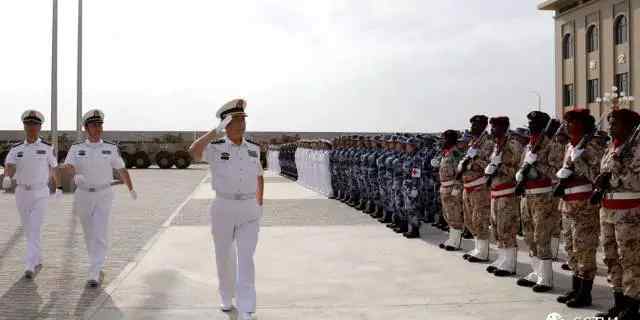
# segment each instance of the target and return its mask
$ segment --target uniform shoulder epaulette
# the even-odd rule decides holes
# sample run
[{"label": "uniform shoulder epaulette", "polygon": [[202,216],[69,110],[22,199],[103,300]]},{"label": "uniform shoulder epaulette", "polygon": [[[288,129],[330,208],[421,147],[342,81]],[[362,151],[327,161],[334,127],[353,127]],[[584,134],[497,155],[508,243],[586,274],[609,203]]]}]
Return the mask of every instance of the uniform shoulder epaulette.
[{"label": "uniform shoulder epaulette", "polygon": [[221,139],[211,142],[211,144],[221,144],[225,142],[225,141],[224,139]]},{"label": "uniform shoulder epaulette", "polygon": [[51,143],[43,139],[41,139],[41,143],[45,144],[46,145],[51,146]]},{"label": "uniform shoulder epaulette", "polygon": [[261,145],[251,140],[247,139],[245,139],[247,142],[253,144],[257,146],[259,146]]},{"label": "uniform shoulder epaulette", "polygon": [[12,148],[18,147],[19,146],[25,143],[23,142],[25,141],[21,141],[21,142],[16,143],[12,145]]},{"label": "uniform shoulder epaulette", "polygon": [[111,141],[104,140],[102,141],[106,144],[113,145],[117,145],[116,143]]}]

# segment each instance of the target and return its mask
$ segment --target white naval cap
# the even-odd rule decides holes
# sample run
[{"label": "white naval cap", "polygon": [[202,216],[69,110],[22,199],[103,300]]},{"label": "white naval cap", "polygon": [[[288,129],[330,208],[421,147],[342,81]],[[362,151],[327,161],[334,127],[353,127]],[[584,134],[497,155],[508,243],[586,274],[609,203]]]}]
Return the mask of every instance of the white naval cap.
[{"label": "white naval cap", "polygon": [[21,118],[22,122],[26,124],[26,123],[33,124],[42,124],[45,120],[45,119],[44,115],[40,112],[36,110],[27,110],[22,114]]},{"label": "white naval cap", "polygon": [[247,115],[245,112],[247,104],[245,100],[241,99],[235,99],[228,102],[218,109],[217,114],[216,112],[216,117],[220,119],[224,119],[227,115],[247,117]]},{"label": "white naval cap", "polygon": [[103,123],[104,121],[104,114],[101,110],[97,109],[93,109],[86,112],[83,116],[83,124],[86,125],[89,123]]}]

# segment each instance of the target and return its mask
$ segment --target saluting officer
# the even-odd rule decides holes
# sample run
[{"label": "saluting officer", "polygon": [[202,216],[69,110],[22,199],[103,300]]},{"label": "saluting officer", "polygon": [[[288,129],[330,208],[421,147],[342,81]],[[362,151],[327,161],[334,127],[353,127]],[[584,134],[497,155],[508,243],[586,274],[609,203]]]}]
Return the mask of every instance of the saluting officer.
[{"label": "saluting officer", "polygon": [[109,246],[108,232],[109,228],[109,218],[114,198],[114,194],[111,188],[111,183],[113,179],[113,170],[116,169],[121,179],[127,186],[132,199],[137,199],[137,195],[133,187],[131,179],[120,154],[117,146],[113,143],[102,140],[104,116],[102,111],[95,109],[84,114],[83,122],[87,137],[85,141],[72,145],[68,152],[64,166],[67,173],[73,176],[73,180],[77,188],[74,197],[73,212],[79,219],[82,225],[84,237],[89,259],[88,287],[95,288],[101,284],[104,278],[103,268]]},{"label": "saluting officer", "polygon": [[[45,119],[41,113],[35,110],[27,110],[21,116],[26,137],[25,141],[13,145],[5,161],[6,165],[2,188],[9,190],[12,186],[12,176],[17,180],[17,187],[15,192],[16,204],[25,233],[27,244],[25,262],[25,278],[32,279],[42,267],[41,261],[40,230],[47,207],[47,200],[50,194],[48,185],[51,180],[57,186],[54,172],[57,162],[52,146],[40,138],[41,126]],[[57,190],[56,194],[61,194],[61,190]]]},{"label": "saluting officer", "polygon": [[[264,184],[263,171],[259,159],[259,145],[244,138],[245,128],[246,102],[240,98],[224,104],[217,112],[217,116],[221,121],[217,128],[196,140],[190,147],[191,155],[197,160],[203,159],[209,163],[212,185],[212,189],[216,191],[216,197],[210,207],[212,233],[214,242],[219,284],[219,291],[222,301],[221,310],[226,313],[233,309],[232,300],[237,293],[237,304],[242,319],[251,319],[255,312],[256,302],[254,253],[257,245],[260,219],[262,215],[263,193]],[[226,138],[222,139],[226,127]],[[238,273],[236,282],[236,268]]]}]

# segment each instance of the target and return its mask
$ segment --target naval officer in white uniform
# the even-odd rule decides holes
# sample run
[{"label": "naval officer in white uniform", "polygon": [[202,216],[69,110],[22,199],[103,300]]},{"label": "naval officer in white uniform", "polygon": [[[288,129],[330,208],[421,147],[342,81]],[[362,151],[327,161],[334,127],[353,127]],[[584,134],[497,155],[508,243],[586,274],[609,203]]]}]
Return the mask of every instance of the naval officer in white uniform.
[{"label": "naval officer in white uniform", "polygon": [[[54,171],[57,166],[57,160],[52,146],[40,138],[41,126],[45,119],[41,112],[34,110],[27,110],[22,115],[21,119],[23,123],[26,137],[24,142],[13,145],[5,160],[5,172],[2,187],[7,190],[12,187],[12,178],[16,178],[17,184],[15,192],[16,203],[27,242],[25,262],[25,278],[32,279],[42,267],[41,256],[41,226],[47,209],[48,199],[50,194],[49,183],[53,182],[53,186],[57,186],[56,176]],[[61,190],[56,189],[56,195],[62,195]]]},{"label": "naval officer in white uniform", "polygon": [[87,286],[93,288],[98,287],[103,280],[104,274],[102,270],[105,262],[109,244],[109,218],[114,197],[111,185],[113,178],[113,170],[116,169],[121,179],[126,185],[132,198],[137,200],[137,195],[133,187],[131,179],[116,145],[102,140],[104,113],[99,110],[90,110],[83,117],[84,127],[88,138],[83,142],[72,145],[68,152],[65,164],[66,171],[74,177],[74,181],[77,187],[74,198],[73,207],[73,212],[79,219],[82,225],[84,237],[89,259],[89,268]]},{"label": "naval officer in white uniform", "polygon": [[196,140],[190,148],[190,152],[196,161],[203,159],[209,163],[212,187],[216,192],[216,197],[210,207],[211,225],[214,244],[219,283],[219,292],[222,302],[221,309],[225,312],[231,311],[233,307],[232,299],[235,297],[241,320],[252,319],[255,312],[256,301],[254,255],[257,244],[260,219],[262,215],[263,193],[264,184],[262,168],[260,162],[260,146],[244,138],[246,102],[240,98],[224,104],[217,112],[217,116],[221,121],[217,128]]}]

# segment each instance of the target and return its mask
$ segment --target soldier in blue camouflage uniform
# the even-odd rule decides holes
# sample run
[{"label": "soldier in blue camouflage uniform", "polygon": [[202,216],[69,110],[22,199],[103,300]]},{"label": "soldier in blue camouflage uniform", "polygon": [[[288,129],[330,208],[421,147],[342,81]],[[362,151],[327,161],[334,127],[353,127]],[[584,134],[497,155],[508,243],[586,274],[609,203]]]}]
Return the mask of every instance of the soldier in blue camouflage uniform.
[{"label": "soldier in blue camouflage uniform", "polygon": [[370,139],[370,149],[366,156],[364,161],[366,165],[366,181],[368,190],[368,194],[367,203],[363,211],[367,214],[371,215],[375,215],[377,204],[379,200],[379,195],[377,183],[377,165],[376,160],[380,153],[380,136],[376,136]]},{"label": "soldier in blue camouflage uniform", "polygon": [[362,146],[357,158],[359,169],[359,184],[360,200],[356,208],[364,212],[367,207],[371,197],[371,193],[369,181],[368,182],[369,174],[368,157],[372,150],[372,142],[370,137],[362,137],[360,141],[361,141]]},{"label": "soldier in blue camouflage uniform", "polygon": [[403,186],[404,204],[404,210],[406,211],[407,225],[407,230],[403,235],[408,238],[418,238],[420,235],[420,227],[423,216],[419,199],[420,190],[422,187],[423,176],[422,167],[424,160],[418,150],[419,143],[417,138],[408,138],[406,146],[406,153],[407,159],[403,164],[403,170],[405,174],[405,178]]},{"label": "soldier in blue camouflage uniform", "polygon": [[393,208],[392,223],[387,226],[399,234],[407,231],[406,220],[404,206],[404,197],[402,193],[402,185],[405,178],[405,173],[403,170],[403,165],[406,160],[407,162],[407,156],[405,150],[406,141],[404,137],[399,137],[396,145],[397,155],[391,164],[392,168],[392,189],[391,191],[393,195]]},{"label": "soldier in blue camouflage uniform", "polygon": [[388,155],[384,159],[384,172],[381,185],[384,190],[384,199],[383,204],[384,214],[380,221],[384,223],[391,223],[395,212],[395,198],[393,186],[393,165],[399,155],[396,145],[397,143],[397,137],[393,136],[388,140]]},{"label": "soldier in blue camouflage uniform", "polygon": [[423,146],[420,152],[422,160],[421,165],[422,178],[420,191],[421,197],[421,209],[423,212],[424,222],[429,223],[436,222],[436,217],[441,217],[441,210],[439,198],[439,191],[438,176],[431,164],[431,161],[437,153],[437,148],[434,137],[425,136]]},{"label": "soldier in blue camouflage uniform", "polygon": [[339,151],[339,139],[335,138],[332,142],[333,147],[329,153],[329,162],[331,178],[331,181],[330,181],[333,192],[328,199],[335,199],[339,197],[338,195],[339,191],[338,182],[337,155]]},{"label": "soldier in blue camouflage uniform", "polygon": [[391,136],[387,135],[382,139],[383,143],[381,155],[376,158],[377,174],[377,185],[379,197],[377,205],[378,204],[380,211],[376,213],[376,218],[377,216],[379,222],[385,223],[390,222],[385,220],[385,213],[388,209],[387,200],[388,198],[386,182],[386,161],[388,157],[392,154],[391,145]]}]

